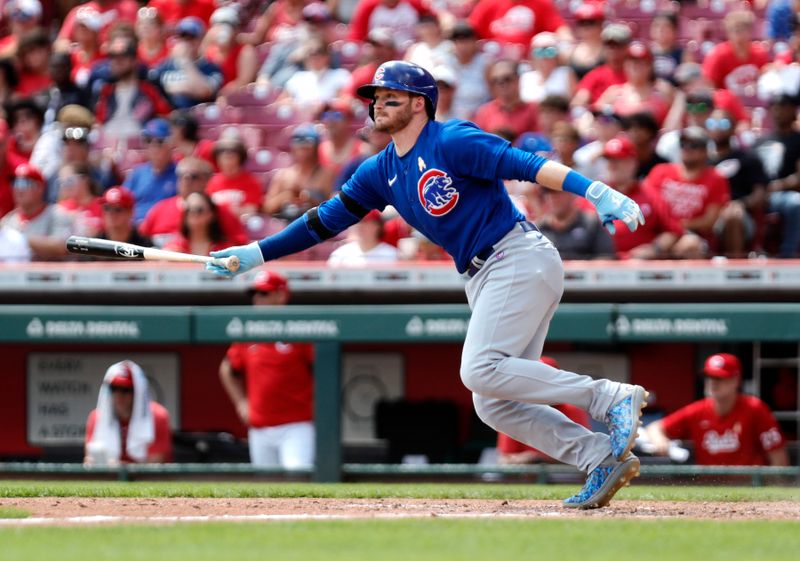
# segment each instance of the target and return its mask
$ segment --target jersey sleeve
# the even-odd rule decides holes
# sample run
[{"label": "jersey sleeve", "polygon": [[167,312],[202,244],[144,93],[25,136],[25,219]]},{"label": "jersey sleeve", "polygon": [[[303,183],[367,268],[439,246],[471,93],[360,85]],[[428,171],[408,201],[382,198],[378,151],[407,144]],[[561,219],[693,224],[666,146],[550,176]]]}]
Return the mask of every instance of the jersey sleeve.
[{"label": "jersey sleeve", "polygon": [[381,193],[374,188],[380,184],[380,175],[378,167],[378,156],[373,156],[361,164],[343,186],[339,195],[321,204],[318,211],[319,217],[323,225],[329,230],[339,232],[356,223],[372,209],[383,210],[388,204]]},{"label": "jersey sleeve", "polygon": [[685,440],[691,438],[691,428],[694,423],[694,418],[697,405],[702,402],[695,402],[676,411],[661,420],[663,431],[669,439],[678,439]]},{"label": "jersey sleeve", "polygon": [[776,420],[774,416],[766,404],[759,400],[753,412],[753,418],[756,428],[756,432],[761,447],[766,453],[780,448],[784,446],[784,440]]},{"label": "jersey sleeve", "polygon": [[[485,180],[494,180],[497,176],[501,161],[509,150],[510,146],[509,142],[496,135],[485,132],[473,123],[466,121],[461,121],[447,125],[442,128],[442,141],[445,156],[451,169],[462,175]],[[523,177],[502,177],[506,179],[526,179]]]},{"label": "jersey sleeve", "polygon": [[233,370],[240,372],[244,370],[245,363],[244,362],[244,345],[236,343],[229,347],[226,356]]},{"label": "jersey sleeve", "polygon": [[171,462],[173,453],[169,413],[164,407],[157,403],[151,401],[151,407],[154,419],[155,431],[155,438],[148,448],[148,455],[154,455],[156,454],[163,455],[165,462]]}]

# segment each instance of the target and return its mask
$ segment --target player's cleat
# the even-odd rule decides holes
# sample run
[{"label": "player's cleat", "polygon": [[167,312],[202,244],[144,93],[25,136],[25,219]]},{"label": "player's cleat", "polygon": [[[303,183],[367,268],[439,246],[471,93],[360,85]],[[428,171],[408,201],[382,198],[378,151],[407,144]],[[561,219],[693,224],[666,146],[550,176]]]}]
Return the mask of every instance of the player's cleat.
[{"label": "player's cleat", "polygon": [[647,405],[648,392],[640,386],[633,386],[632,392],[609,409],[606,419],[611,441],[612,454],[618,461],[626,457],[633,447],[637,436],[638,428],[641,424],[640,418],[642,413],[642,409]]},{"label": "player's cleat", "polygon": [[597,467],[588,476],[586,482],[580,492],[564,500],[563,505],[569,508],[589,509],[605,507],[620,488],[628,485],[633,478],[639,475],[640,469],[639,459],[634,454],[629,454],[627,458],[623,461]]}]

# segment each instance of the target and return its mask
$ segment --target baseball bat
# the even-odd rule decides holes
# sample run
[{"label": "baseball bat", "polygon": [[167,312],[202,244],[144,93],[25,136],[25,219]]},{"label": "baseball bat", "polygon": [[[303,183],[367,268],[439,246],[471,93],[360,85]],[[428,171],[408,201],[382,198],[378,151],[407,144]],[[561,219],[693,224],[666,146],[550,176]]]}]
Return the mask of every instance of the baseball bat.
[{"label": "baseball bat", "polygon": [[240,262],[237,256],[218,258],[164,250],[156,248],[150,248],[132,244],[97,238],[70,236],[65,243],[69,252],[83,255],[130,260],[150,260],[176,262],[211,263],[225,268],[232,272],[239,270]]}]

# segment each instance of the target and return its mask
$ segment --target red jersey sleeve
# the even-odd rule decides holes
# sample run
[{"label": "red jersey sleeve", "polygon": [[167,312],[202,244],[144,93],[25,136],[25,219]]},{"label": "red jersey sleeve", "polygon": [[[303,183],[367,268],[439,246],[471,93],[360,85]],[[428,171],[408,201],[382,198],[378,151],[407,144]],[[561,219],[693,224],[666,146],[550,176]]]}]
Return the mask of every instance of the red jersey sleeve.
[{"label": "red jersey sleeve", "polygon": [[167,410],[160,404],[151,400],[151,410],[153,415],[155,428],[155,438],[148,448],[148,455],[163,455],[165,463],[170,463],[173,459],[172,437],[169,414]]},{"label": "red jersey sleeve", "polygon": [[753,419],[760,444],[765,452],[769,452],[783,447],[785,443],[777,422],[774,416],[766,404],[760,400],[757,400],[753,412]]},{"label": "red jersey sleeve", "polygon": [[229,348],[226,354],[226,357],[234,371],[243,371],[245,366],[245,358],[244,354],[245,348],[243,344],[239,343],[234,343]]},{"label": "red jersey sleeve", "polygon": [[673,439],[681,439],[683,440],[691,438],[691,429],[696,420],[697,412],[703,407],[705,399],[688,405],[667,416],[661,420],[663,430],[668,438]]},{"label": "red jersey sleeve", "polygon": [[479,1],[468,18],[468,22],[476,32],[478,37],[485,39],[490,37],[490,24],[492,19],[490,11],[493,7],[492,2]]},{"label": "red jersey sleeve", "polygon": [[355,41],[364,41],[368,33],[369,19],[372,13],[378,5],[379,0],[361,0],[357,5],[349,26],[349,30],[348,39]]},{"label": "red jersey sleeve", "polygon": [[727,66],[721,64],[722,49],[727,45],[723,43],[714,47],[706,56],[702,66],[702,73],[713,83],[716,88],[725,88],[724,79]]}]

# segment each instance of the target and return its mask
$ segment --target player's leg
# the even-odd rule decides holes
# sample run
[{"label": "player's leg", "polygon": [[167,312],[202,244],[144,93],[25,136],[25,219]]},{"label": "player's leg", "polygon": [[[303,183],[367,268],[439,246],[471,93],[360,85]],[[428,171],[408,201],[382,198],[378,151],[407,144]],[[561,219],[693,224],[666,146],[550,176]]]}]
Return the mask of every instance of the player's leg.
[{"label": "player's leg", "polygon": [[285,425],[281,427],[280,445],[279,448],[280,464],[287,469],[310,468],[314,466],[315,452],[315,431],[313,422],[299,422]]},{"label": "player's leg", "polygon": [[250,428],[248,431],[248,440],[251,462],[254,466],[261,467],[277,467],[280,465],[276,446],[272,442],[272,435],[273,427],[265,427],[263,428]]}]

